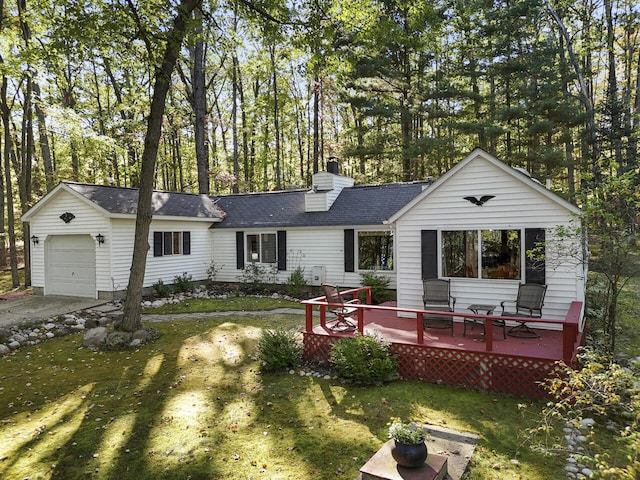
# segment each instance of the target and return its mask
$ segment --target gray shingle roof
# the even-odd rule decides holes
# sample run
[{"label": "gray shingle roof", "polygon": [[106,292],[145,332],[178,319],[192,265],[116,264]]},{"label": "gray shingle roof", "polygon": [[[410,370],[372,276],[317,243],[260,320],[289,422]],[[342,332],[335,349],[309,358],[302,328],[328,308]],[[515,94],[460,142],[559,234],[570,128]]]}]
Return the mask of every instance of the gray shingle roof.
[{"label": "gray shingle roof", "polygon": [[[219,219],[224,215],[216,206],[212,198],[206,195],[159,191],[154,191],[152,198],[152,214],[154,215]],[[80,194],[100,207],[113,214],[128,214],[135,215],[137,211],[138,189],[112,186],[94,185],[71,182],[62,182],[68,187]]]},{"label": "gray shingle roof", "polygon": [[399,210],[422,191],[429,182],[416,182],[414,183],[394,183],[375,185],[356,186],[344,188],[328,212],[305,212],[305,194],[308,190],[303,190],[227,195],[216,197],[217,204],[227,215],[215,228],[273,228],[319,226],[372,225],[380,225],[393,214]]}]

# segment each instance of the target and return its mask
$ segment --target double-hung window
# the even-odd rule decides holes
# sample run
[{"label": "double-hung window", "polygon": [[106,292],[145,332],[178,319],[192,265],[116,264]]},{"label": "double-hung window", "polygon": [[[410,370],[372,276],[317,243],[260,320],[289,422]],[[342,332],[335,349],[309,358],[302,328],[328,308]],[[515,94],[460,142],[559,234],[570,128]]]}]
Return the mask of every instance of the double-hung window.
[{"label": "double-hung window", "polygon": [[507,279],[518,280],[522,278],[523,255],[522,234],[521,229],[486,229],[478,230],[441,231],[442,277],[455,277],[493,279]]},{"label": "double-hung window", "polygon": [[358,234],[358,268],[362,270],[393,270],[394,266],[393,261],[393,252],[394,248],[393,239],[393,234],[389,231],[360,231]]},{"label": "double-hung window", "polygon": [[246,261],[250,262],[269,263],[275,263],[277,260],[277,240],[276,233],[261,233],[259,234],[247,234],[246,237],[247,248],[246,250],[247,254]]}]

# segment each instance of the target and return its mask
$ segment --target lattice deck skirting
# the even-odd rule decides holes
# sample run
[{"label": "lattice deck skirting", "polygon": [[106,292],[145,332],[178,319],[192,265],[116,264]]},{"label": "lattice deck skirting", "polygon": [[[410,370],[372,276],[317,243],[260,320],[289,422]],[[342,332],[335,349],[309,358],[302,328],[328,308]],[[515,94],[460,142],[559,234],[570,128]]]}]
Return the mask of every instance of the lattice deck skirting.
[{"label": "lattice deck skirting", "polygon": [[[521,396],[540,398],[546,395],[539,382],[552,375],[558,368],[555,361],[542,359],[494,354],[489,352],[472,352],[461,350],[435,348],[423,345],[395,343],[391,343],[391,352],[398,356],[397,370],[402,377],[419,379],[431,383],[454,385],[494,392],[501,392]],[[338,339],[333,337],[304,332],[304,358],[309,361],[324,362],[328,360],[331,347]]]}]

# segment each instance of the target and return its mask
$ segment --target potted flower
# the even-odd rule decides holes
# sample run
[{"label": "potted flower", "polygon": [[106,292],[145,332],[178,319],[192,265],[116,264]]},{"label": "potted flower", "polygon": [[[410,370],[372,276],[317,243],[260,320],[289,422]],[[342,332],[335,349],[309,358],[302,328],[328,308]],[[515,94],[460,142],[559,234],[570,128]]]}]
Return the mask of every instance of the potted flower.
[{"label": "potted flower", "polygon": [[400,466],[408,468],[416,468],[423,465],[427,457],[427,448],[425,442],[425,433],[423,429],[414,422],[408,423],[404,423],[398,420],[394,420],[391,424],[388,431],[388,437],[393,440],[391,451],[392,456]]}]

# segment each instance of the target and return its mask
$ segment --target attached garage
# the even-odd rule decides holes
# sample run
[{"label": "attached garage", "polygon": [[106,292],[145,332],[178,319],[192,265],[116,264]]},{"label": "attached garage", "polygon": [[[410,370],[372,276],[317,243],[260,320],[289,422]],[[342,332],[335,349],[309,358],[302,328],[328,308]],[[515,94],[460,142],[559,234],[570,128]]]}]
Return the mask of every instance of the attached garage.
[{"label": "attached garage", "polygon": [[89,235],[50,235],[47,239],[45,246],[45,295],[60,295],[96,298],[96,275],[95,240]]},{"label": "attached garage", "polygon": [[[135,232],[138,190],[130,188],[62,182],[22,216],[22,221],[30,224],[31,256],[31,284],[35,295],[59,295],[110,300],[124,296],[129,279]],[[149,250],[143,287],[151,287],[160,280],[167,284],[186,272],[196,281],[206,280],[211,253],[211,226],[221,221],[224,215],[209,195],[156,191],[152,195],[152,218],[148,240],[150,245],[155,245],[154,240],[160,238],[168,241],[158,256],[154,250]]]}]

